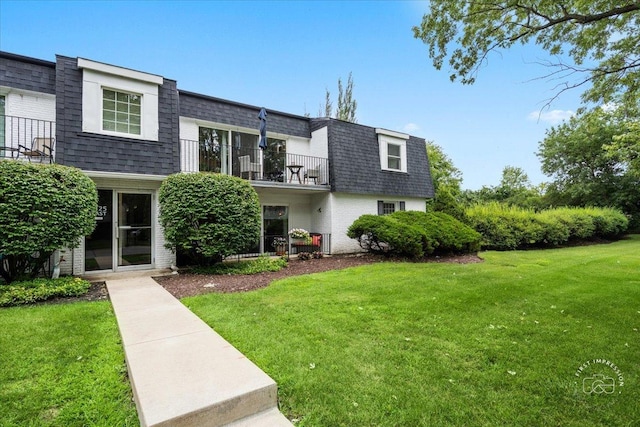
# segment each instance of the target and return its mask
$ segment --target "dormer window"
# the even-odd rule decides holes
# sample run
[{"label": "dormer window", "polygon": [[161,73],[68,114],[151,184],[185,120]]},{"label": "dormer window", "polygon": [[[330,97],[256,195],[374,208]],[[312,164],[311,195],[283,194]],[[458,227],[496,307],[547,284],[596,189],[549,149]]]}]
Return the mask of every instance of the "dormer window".
[{"label": "dormer window", "polygon": [[82,103],[82,130],[85,132],[150,141],[158,141],[159,115],[159,88],[163,83],[163,78],[159,76],[79,58],[78,67],[83,70]]},{"label": "dormer window", "polygon": [[129,134],[140,135],[141,131],[141,95],[108,89],[103,89],[103,130]]},{"label": "dormer window", "polygon": [[401,146],[393,143],[387,142],[387,168],[400,171],[401,169],[401,162],[402,158],[401,153]]},{"label": "dormer window", "polygon": [[408,135],[382,129],[375,129],[378,136],[381,168],[383,170],[407,173],[407,164],[406,143],[410,136]]}]

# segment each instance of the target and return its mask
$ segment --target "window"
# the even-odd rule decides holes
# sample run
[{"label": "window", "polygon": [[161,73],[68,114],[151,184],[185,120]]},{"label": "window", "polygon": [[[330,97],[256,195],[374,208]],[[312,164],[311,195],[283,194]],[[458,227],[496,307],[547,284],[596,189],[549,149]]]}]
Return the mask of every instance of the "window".
[{"label": "window", "polygon": [[78,68],[82,69],[82,131],[92,133],[150,141],[159,141],[159,91],[165,80],[159,76],[78,58]]},{"label": "window", "polygon": [[103,130],[137,135],[141,135],[141,95],[108,89],[103,89]]},{"label": "window", "polygon": [[409,135],[403,134],[382,129],[375,129],[378,136],[381,169],[396,172],[407,172],[407,142],[409,138]]},{"label": "window", "polygon": [[228,170],[228,155],[229,147],[228,145],[229,131],[204,127],[199,127],[199,170],[202,171],[222,173],[226,174]]},{"label": "window", "polygon": [[383,215],[390,214],[395,212],[395,203],[393,203],[383,202],[383,207],[382,209]]},{"label": "window", "polygon": [[401,146],[396,144],[388,143],[387,146],[387,167],[390,169],[401,170]]},{"label": "window", "polygon": [[406,203],[403,201],[396,202],[394,201],[386,201],[378,200],[378,215],[386,215],[394,213],[397,210],[404,211]]}]

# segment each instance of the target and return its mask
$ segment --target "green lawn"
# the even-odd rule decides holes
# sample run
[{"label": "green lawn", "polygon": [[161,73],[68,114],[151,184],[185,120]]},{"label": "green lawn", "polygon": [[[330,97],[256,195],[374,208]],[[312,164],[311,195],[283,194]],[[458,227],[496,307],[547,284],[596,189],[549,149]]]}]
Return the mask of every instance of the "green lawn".
[{"label": "green lawn", "polygon": [[[603,426],[640,425],[640,235],[611,244],[540,251],[482,253],[485,263],[461,265],[428,263],[384,263],[282,280],[260,291],[240,294],[211,294],[184,299],[187,305],[278,382],[281,410],[300,426],[486,426],[504,425]],[[585,393],[583,386],[596,384],[598,374],[613,379],[613,394]],[[616,364],[621,377],[596,358]]]},{"label": "green lawn", "polygon": [[114,314],[108,301],[7,308],[0,308],[0,426],[137,426],[139,423],[127,377],[123,351]]}]

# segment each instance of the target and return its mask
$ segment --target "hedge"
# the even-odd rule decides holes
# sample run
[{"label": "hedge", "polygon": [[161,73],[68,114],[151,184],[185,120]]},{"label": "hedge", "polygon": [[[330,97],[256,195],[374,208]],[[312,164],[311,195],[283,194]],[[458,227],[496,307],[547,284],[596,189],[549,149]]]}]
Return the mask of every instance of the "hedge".
[{"label": "hedge", "polygon": [[80,296],[86,294],[90,287],[90,283],[86,280],[75,277],[64,277],[55,279],[47,279],[41,278],[28,281],[14,282],[9,285],[0,285],[0,307],[12,306],[43,301],[56,297],[67,297]]},{"label": "hedge", "polygon": [[487,249],[504,250],[522,249],[530,247],[545,247],[556,246],[575,241],[580,241],[599,238],[610,239],[619,237],[625,232],[628,226],[628,220],[624,214],[614,208],[597,208],[593,207],[583,208],[568,207],[552,209],[539,212],[514,206],[510,206],[496,202],[478,204],[467,208],[466,213],[469,225],[482,235],[482,247]]}]

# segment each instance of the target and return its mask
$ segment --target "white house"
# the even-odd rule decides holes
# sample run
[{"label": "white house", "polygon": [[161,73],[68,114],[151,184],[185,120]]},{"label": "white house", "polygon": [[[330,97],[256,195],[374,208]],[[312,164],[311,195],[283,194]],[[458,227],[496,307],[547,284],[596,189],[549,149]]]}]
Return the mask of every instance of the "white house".
[{"label": "white house", "polygon": [[347,227],[362,214],[384,214],[399,210],[425,210],[425,199],[434,196],[424,139],[397,132],[326,118],[309,118],[267,109],[267,148],[258,149],[260,108],[178,89],[175,81],[156,75],[85,59],[59,56],[54,63],[0,51],[0,157],[22,160],[52,162],[79,168],[94,180],[99,190],[99,205],[96,230],[84,239],[78,248],[63,252],[62,272],[78,275],[142,269],[167,268],[176,262],[176,255],[164,247],[163,231],[159,224],[157,194],[162,180],[172,173],[206,171],[233,175],[249,180],[259,196],[262,209],[262,234],[251,253],[273,252],[272,238],[286,235],[290,228],[303,228],[318,234],[311,244],[315,249],[332,254],[360,251],[356,242],[346,236]]}]

